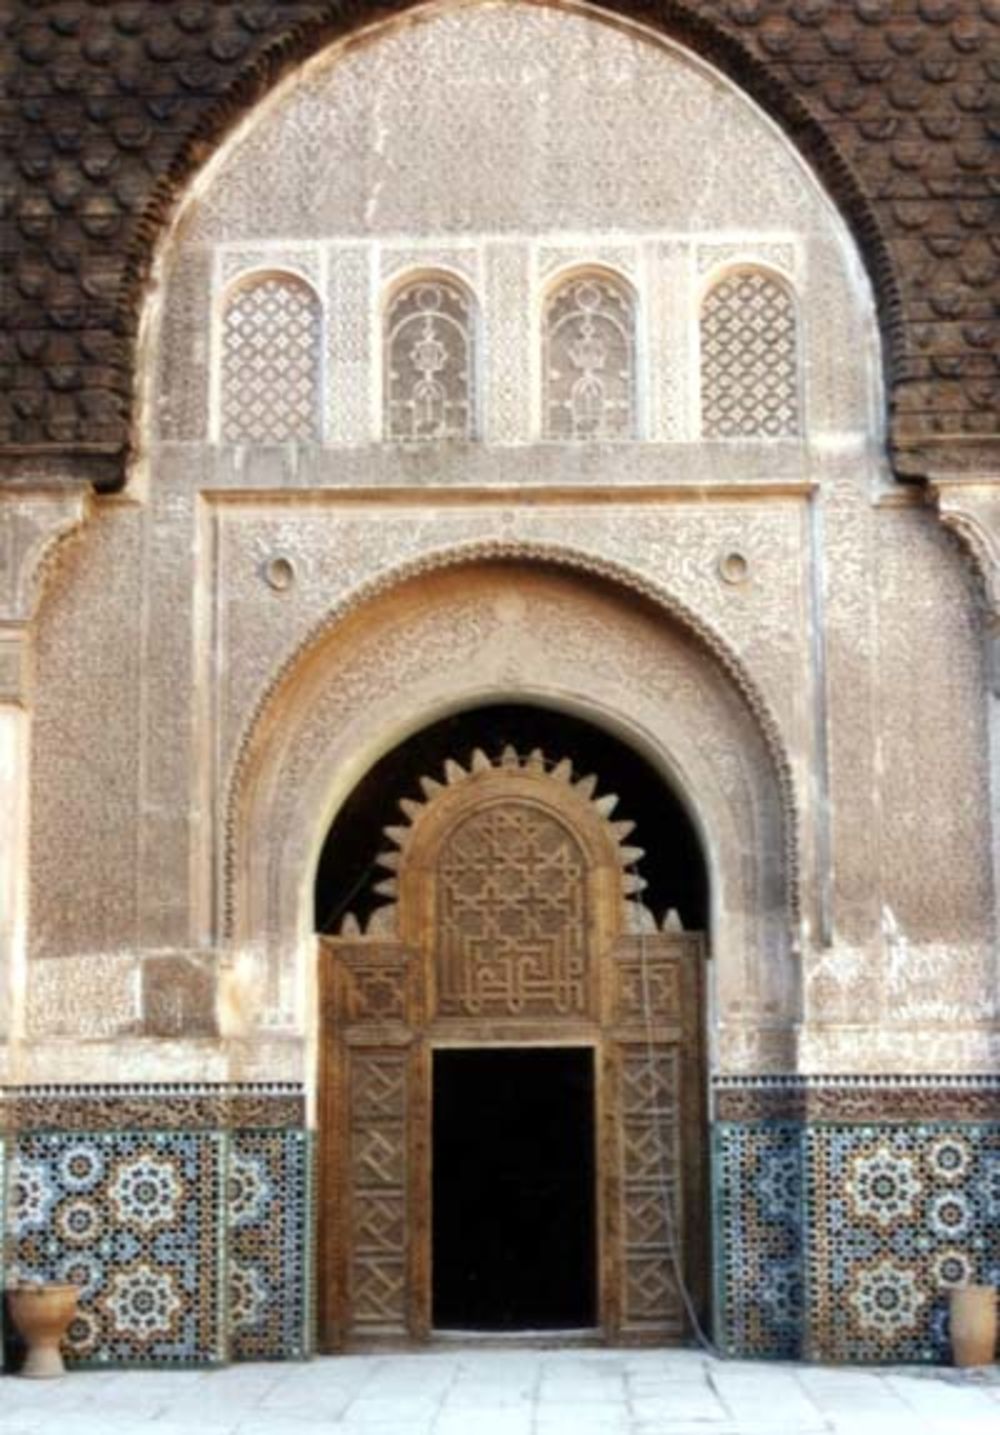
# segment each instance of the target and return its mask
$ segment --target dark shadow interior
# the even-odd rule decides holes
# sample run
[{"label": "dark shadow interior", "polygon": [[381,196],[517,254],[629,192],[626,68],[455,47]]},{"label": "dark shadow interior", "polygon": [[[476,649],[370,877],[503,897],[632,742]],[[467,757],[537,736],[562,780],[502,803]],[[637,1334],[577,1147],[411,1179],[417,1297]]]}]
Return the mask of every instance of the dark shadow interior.
[{"label": "dark shadow interior", "polygon": [[505,1331],[588,1329],[597,1326],[594,1059],[590,1048],[481,1048],[435,1051],[433,1069],[432,1257],[433,1323],[437,1330]]},{"label": "dark shadow interior", "polygon": [[316,927],[319,932],[338,932],[343,915],[352,911],[363,923],[383,900],[372,889],[387,873],[376,866],[377,856],[389,846],[382,829],[400,821],[399,801],[403,798],[421,799],[420,778],[424,775],[441,780],[445,759],[452,758],[466,765],[477,746],[496,760],[508,744],[523,756],[539,747],[552,762],[569,757],[578,778],[593,772],[599,778],[598,793],[619,795],[615,819],[630,819],[637,825],[628,842],[646,850],[638,870],[648,885],[642,898],[660,922],[670,908],[677,909],[685,930],[707,930],[707,878],[698,835],[685,808],[652,766],[625,743],[595,725],[560,712],[524,704],[489,705],[456,714],[418,731],[375,764],[343,805],[326,839],[317,871],[315,894]]}]

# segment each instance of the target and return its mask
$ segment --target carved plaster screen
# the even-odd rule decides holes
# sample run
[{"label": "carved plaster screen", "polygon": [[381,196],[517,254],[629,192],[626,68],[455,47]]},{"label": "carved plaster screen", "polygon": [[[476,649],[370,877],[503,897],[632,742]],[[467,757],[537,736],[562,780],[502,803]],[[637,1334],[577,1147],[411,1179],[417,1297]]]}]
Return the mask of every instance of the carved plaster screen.
[{"label": "carved plaster screen", "polygon": [[459,281],[440,275],[422,275],[395,291],[385,315],[384,358],[384,432],[387,439],[399,441],[475,438],[475,342],[474,305],[471,295]]},{"label": "carved plaster screen", "polygon": [[[336,1349],[355,1338],[425,1339],[430,1335],[434,1265],[430,1141],[432,1056],[437,1047],[570,1045],[594,1050],[595,1063],[596,1189],[600,1214],[595,1270],[600,1325],[609,1340],[680,1340],[687,1327],[669,1244],[676,1239],[696,1301],[702,1299],[706,1271],[700,998],[702,939],[698,933],[660,932],[635,897],[642,881],[630,870],[639,850],[624,845],[633,824],[610,820],[614,797],[595,797],[594,778],[575,779],[568,762],[551,766],[538,754],[522,762],[508,753],[498,767],[476,753],[470,771],[450,761],[443,782],[424,779],[425,802],[406,801],[407,824],[385,829],[395,848],[379,860],[390,873],[375,889],[393,900],[374,914],[366,933],[349,917],[341,936],[321,938],[322,1031],[319,1322],[321,1349]],[[490,1132],[471,1128],[472,1149]]]},{"label": "carved plaster screen", "polygon": [[635,437],[636,409],[635,305],[629,285],[614,275],[598,272],[570,276],[551,293],[545,306],[543,321],[543,431],[546,438],[558,440],[623,439]]},{"label": "carved plaster screen", "polygon": [[730,274],[711,287],[703,302],[700,321],[702,433],[710,438],[794,437],[799,431],[797,328],[794,297],[781,281],[757,269]]},{"label": "carved plaster screen", "polygon": [[228,297],[223,314],[221,396],[223,441],[237,443],[265,444],[316,440],[318,431],[321,325],[320,304],[310,286],[292,275],[270,274],[238,284]]}]

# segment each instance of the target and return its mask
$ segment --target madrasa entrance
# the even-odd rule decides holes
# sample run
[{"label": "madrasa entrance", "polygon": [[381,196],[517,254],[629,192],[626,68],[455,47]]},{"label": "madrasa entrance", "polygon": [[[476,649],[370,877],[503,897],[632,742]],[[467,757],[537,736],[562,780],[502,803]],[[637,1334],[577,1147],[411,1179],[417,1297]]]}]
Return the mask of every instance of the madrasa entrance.
[{"label": "madrasa entrance", "polygon": [[323,1350],[371,1340],[413,1341],[454,1333],[576,1332],[611,1341],[680,1342],[689,1328],[686,1299],[705,1317],[708,1254],[702,1012],[706,878],[698,841],[686,811],[646,761],[605,731],[563,714],[508,704],[463,713],[428,727],[378,762],[344,805],[327,838],[317,875],[316,910],[321,939],[319,1335]]}]

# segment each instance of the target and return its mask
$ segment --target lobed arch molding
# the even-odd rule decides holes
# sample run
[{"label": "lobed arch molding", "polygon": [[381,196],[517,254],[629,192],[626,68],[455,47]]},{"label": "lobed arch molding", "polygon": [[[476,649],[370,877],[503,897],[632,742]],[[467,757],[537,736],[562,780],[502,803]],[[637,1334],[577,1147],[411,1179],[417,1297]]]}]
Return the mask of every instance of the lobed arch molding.
[{"label": "lobed arch molding", "polygon": [[442,716],[505,700],[563,711],[603,728],[645,756],[688,809],[702,840],[710,884],[714,995],[720,1043],[742,1051],[764,1044],[780,1066],[799,1015],[798,933],[799,908],[796,806],[790,768],[774,718],[743,666],[710,627],[665,592],[617,566],[543,545],[495,544],[444,551],[373,581],[339,604],[288,659],[265,693],[247,729],[229,786],[218,918],[232,949],[258,962],[264,1020],[275,1028],[305,1030],[315,999],[314,877],[323,841],[341,804],[379,757]]}]

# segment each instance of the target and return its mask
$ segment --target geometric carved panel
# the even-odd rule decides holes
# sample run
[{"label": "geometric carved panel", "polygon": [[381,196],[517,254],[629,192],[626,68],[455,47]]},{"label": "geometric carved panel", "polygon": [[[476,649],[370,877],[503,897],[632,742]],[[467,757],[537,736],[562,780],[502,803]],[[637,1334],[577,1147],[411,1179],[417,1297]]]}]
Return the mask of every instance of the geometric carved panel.
[{"label": "geometric carved panel", "polygon": [[621,1168],[625,1265],[623,1327],[626,1331],[654,1327],[680,1333],[684,1325],[684,1314],[672,1261],[672,1245],[682,1240],[683,1222],[682,1198],[683,1182],[681,1127],[681,1066],[679,1046],[626,1045],[621,1048]]},{"label": "geometric carved panel", "polygon": [[713,286],[704,299],[701,312],[701,403],[703,436],[710,438],[785,437],[799,433],[798,374],[795,304],[786,286],[763,272],[752,270],[729,275]]},{"label": "geometric carved panel", "polygon": [[350,1058],[350,1166],[351,1238],[350,1301],[351,1323],[356,1330],[406,1333],[406,1179],[407,1071],[408,1053],[404,1051],[352,1051]]},{"label": "geometric carved panel", "polygon": [[239,285],[229,296],[224,310],[222,344],[222,435],[224,442],[260,444],[315,440],[318,436],[319,365],[321,320],[319,301],[311,288],[294,276],[272,274]]},{"label": "geometric carved panel", "polygon": [[342,984],[340,1001],[343,1018],[350,1022],[402,1022],[408,1018],[408,994],[412,979],[410,962],[404,949],[396,944],[364,941],[350,947],[342,939],[337,941],[337,957],[328,959],[339,965]]},{"label": "geometric carved panel", "polygon": [[437,1009],[441,1015],[581,1015],[586,1009],[587,929],[585,856],[572,832],[549,812],[529,802],[515,800],[484,805],[456,826],[441,847],[435,887],[437,903],[436,942]]},{"label": "geometric carved panel", "polygon": [[621,1020],[642,1019],[646,1014],[657,1019],[679,1020],[682,1012],[681,979],[681,967],[677,960],[659,960],[643,956],[634,960],[619,958],[615,965],[618,987],[618,1012]]}]

